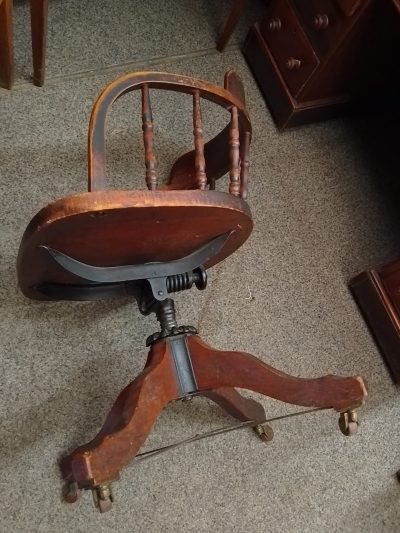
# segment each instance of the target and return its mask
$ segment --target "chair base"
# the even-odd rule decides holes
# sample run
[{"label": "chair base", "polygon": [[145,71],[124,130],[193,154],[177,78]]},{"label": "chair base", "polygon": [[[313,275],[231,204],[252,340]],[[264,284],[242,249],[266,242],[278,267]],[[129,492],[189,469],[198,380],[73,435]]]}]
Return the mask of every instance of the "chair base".
[{"label": "chair base", "polygon": [[159,413],[169,402],[193,394],[206,396],[214,401],[230,414],[242,421],[254,421],[255,428],[266,420],[264,408],[257,402],[244,397],[236,391],[236,387],[250,390],[297,406],[332,408],[345,415],[341,419],[341,430],[349,435],[349,424],[356,424],[354,409],[361,406],[367,393],[363,380],[360,376],[348,377],[326,376],[314,379],[298,378],[284,374],[247,353],[215,350],[204,343],[197,334],[183,333],[158,340],[151,346],[146,364],[142,373],[120,393],[99,433],[92,441],[78,448],[62,459],[60,464],[63,478],[71,489],[66,496],[66,501],[74,501],[80,489],[93,489],[96,505],[102,513],[111,507],[112,497],[108,487],[111,482],[117,480],[121,471],[137,454],[148,435]]}]

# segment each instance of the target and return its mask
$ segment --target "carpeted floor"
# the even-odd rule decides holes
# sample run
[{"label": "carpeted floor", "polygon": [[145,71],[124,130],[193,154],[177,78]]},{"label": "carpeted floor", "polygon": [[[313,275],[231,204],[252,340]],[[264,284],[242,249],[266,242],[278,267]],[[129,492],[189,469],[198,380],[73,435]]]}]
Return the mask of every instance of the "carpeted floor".
[{"label": "carpeted floor", "polygon": [[[400,487],[393,475],[400,466],[399,396],[346,286],[350,276],[400,256],[399,221],[385,186],[394,171],[386,122],[378,117],[338,120],[278,133],[238,46],[249,24],[261,12],[262,2],[253,1],[225,54],[215,52],[214,39],[231,3],[227,0],[127,1],[53,0],[50,4],[46,87],[36,89],[28,80],[30,65],[26,3],[15,2],[17,82],[12,92],[0,90],[0,188],[1,194],[0,363],[2,368],[0,414],[0,531],[18,532],[228,532],[315,533],[328,532],[371,533],[400,531]],[[205,294],[194,291],[176,296],[179,315],[198,327],[205,340],[217,348],[247,350],[284,371],[303,376],[361,373],[369,381],[370,397],[360,413],[361,425],[358,436],[348,440],[338,431],[336,414],[328,411],[276,423],[273,443],[264,446],[248,429],[184,447],[126,470],[114,488],[116,502],[111,512],[102,516],[94,510],[87,492],[75,506],[61,503],[61,484],[57,463],[60,455],[93,437],[118,391],[142,369],[146,352],[143,340],[154,331],[155,320],[141,316],[132,302],[118,300],[93,303],[38,303],[25,299],[17,288],[15,265],[20,238],[28,222],[40,208],[56,198],[86,189],[86,132],[91,105],[102,87],[122,72],[149,69],[189,74],[221,84],[225,70],[233,68],[243,77],[254,133],[251,157],[251,207],[256,227],[250,239],[237,253],[210,271],[210,284]],[[143,182],[139,109],[134,95],[119,100],[108,123],[108,177],[113,187],[134,187]],[[190,102],[174,93],[153,98],[159,171],[165,175],[174,158],[191,144]],[[145,448],[157,446],[229,423],[230,419],[204,398],[187,403],[174,403],[162,413]],[[225,118],[207,105],[203,115],[208,137],[220,130]],[[270,416],[291,412],[295,408],[248,393],[262,402]]]}]

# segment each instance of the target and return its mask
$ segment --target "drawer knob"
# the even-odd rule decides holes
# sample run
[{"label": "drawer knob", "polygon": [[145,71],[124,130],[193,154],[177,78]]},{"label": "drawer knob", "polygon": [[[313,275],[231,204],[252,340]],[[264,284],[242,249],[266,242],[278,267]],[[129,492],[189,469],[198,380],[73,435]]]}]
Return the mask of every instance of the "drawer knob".
[{"label": "drawer knob", "polygon": [[289,70],[296,70],[300,68],[302,63],[301,60],[291,57],[286,61],[286,65]]},{"label": "drawer knob", "polygon": [[329,19],[328,15],[324,14],[319,14],[315,15],[313,23],[314,23],[314,27],[319,30],[324,29],[326,29],[329,25]]},{"label": "drawer knob", "polygon": [[275,17],[271,19],[268,24],[268,28],[273,31],[280,30],[282,26],[281,18]]}]

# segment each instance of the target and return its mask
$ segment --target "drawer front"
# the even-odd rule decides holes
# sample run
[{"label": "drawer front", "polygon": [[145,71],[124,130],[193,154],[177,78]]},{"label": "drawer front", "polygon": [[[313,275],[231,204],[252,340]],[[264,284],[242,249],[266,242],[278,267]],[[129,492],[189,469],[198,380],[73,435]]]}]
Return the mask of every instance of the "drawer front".
[{"label": "drawer front", "polygon": [[319,61],[293,10],[289,4],[288,0],[273,0],[270,5],[264,18],[260,24],[260,31],[270,51],[273,56],[286,83],[293,96],[296,96],[318,66]]},{"label": "drawer front", "polygon": [[365,4],[366,0],[336,0],[336,2],[341,10],[344,14],[346,16],[351,16],[355,13],[358,8]]},{"label": "drawer front", "polygon": [[347,16],[339,9],[337,4],[332,0],[291,0],[300,19],[304,29],[309,37],[312,44],[320,57],[327,54],[339,44],[346,33],[348,28],[352,25],[353,18]]}]

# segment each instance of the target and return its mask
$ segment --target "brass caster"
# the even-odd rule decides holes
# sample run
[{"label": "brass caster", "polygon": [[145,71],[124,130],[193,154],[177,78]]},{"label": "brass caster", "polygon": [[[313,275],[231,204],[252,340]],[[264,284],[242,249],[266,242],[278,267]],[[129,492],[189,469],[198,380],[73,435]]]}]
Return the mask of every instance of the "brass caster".
[{"label": "brass caster", "polygon": [[266,424],[264,425],[260,424],[256,426],[253,429],[257,436],[265,443],[267,443],[273,440],[274,434],[272,427]]},{"label": "brass caster", "polygon": [[93,500],[96,508],[102,513],[108,512],[112,508],[112,504],[114,500],[110,485],[100,485],[92,489]]},{"label": "brass caster", "polygon": [[62,492],[63,500],[67,503],[75,503],[79,498],[81,494],[81,491],[78,486],[77,482],[71,482],[73,483],[68,483],[64,485]]},{"label": "brass caster", "polygon": [[346,436],[352,436],[356,434],[358,430],[358,420],[356,411],[350,410],[340,414],[339,423],[339,427],[342,433]]}]

